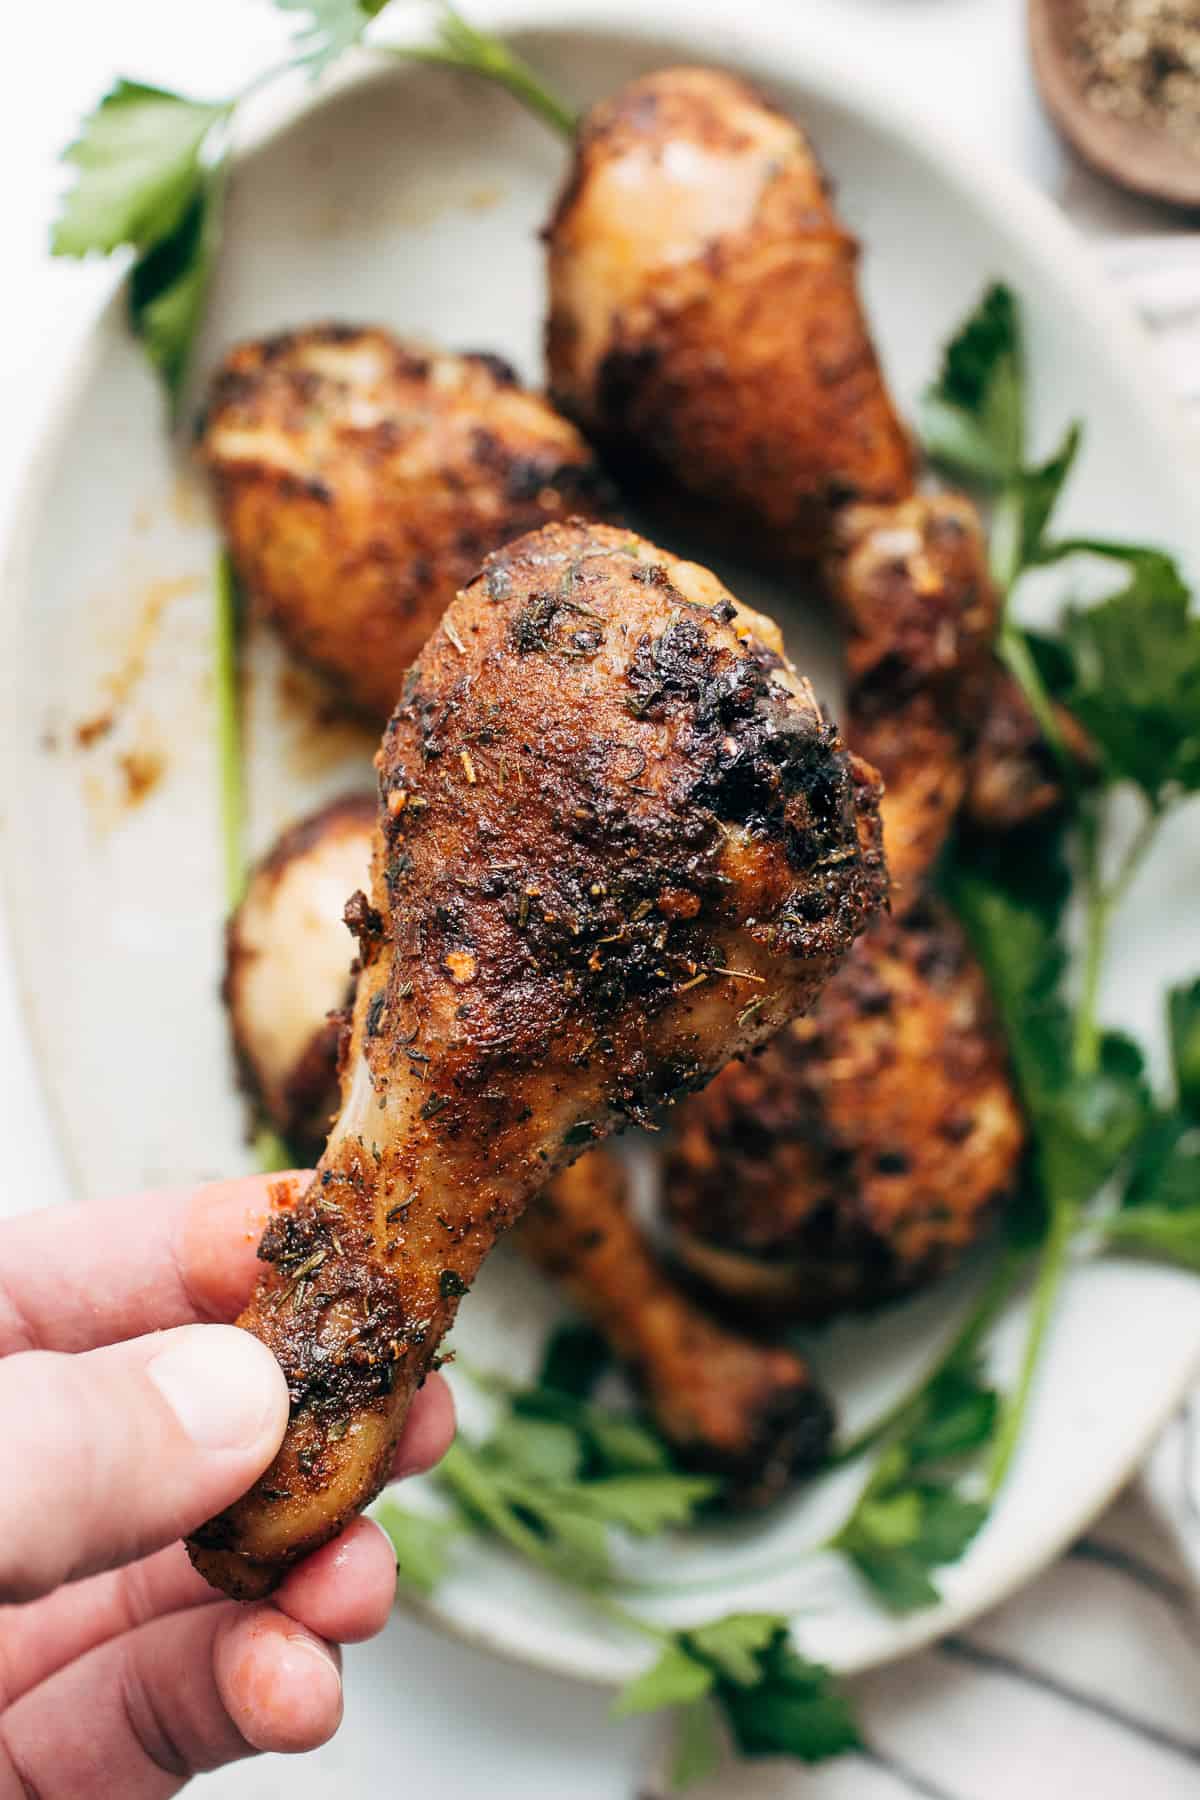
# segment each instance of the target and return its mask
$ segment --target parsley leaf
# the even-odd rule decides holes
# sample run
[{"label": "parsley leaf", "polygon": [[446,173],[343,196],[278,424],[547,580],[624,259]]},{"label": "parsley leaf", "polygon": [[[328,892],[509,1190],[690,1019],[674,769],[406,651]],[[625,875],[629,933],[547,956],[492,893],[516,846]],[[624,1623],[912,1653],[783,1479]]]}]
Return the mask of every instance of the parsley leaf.
[{"label": "parsley leaf", "polygon": [[710,1477],[669,1473],[651,1473],[605,1477],[577,1484],[571,1495],[571,1504],[607,1522],[639,1535],[650,1535],[669,1527],[685,1525],[692,1521],[699,1507],[719,1494],[720,1482]]},{"label": "parsley leaf", "polygon": [[315,79],[348,49],[360,42],[368,26],[387,4],[387,0],[274,0],[280,10],[305,15],[306,19],[298,31],[294,41],[297,60],[306,65]]},{"label": "parsley leaf", "polygon": [[431,1594],[448,1569],[448,1548],[451,1542],[462,1533],[463,1526],[456,1520],[415,1512],[386,1499],[373,1514],[389,1538],[395,1553],[399,1577],[407,1585],[425,1594]]},{"label": "parsley leaf", "polygon": [[961,1557],[986,1518],[989,1506],[957,1493],[944,1467],[982,1448],[992,1440],[998,1413],[997,1394],[983,1382],[973,1353],[945,1365],[914,1401],[900,1432],[881,1457],[846,1522],[830,1543],[844,1554],[878,1598],[891,1612],[902,1613],[937,1603],[940,1596],[931,1571]]},{"label": "parsley leaf", "polygon": [[861,1740],[848,1703],[835,1687],[828,1670],[803,1658],[792,1646],[787,1621],[774,1614],[734,1614],[708,1624],[671,1633],[656,1663],[621,1692],[614,1707],[620,1715],[682,1705],[687,1739],[676,1747],[676,1782],[710,1771],[714,1760],[711,1736],[699,1737],[698,1710],[708,1698],[726,1718],[739,1750],[746,1755],[788,1755],[812,1763],[860,1746]]},{"label": "parsley leaf", "polygon": [[229,104],[196,102],[174,92],[120,79],[84,123],[81,135],[65,152],[65,159],[75,165],[77,177],[63,204],[51,241],[54,254],[79,257],[92,252],[108,253],[126,244],[146,253],[178,231],[201,194],[206,179],[200,154],[211,128],[231,111]]},{"label": "parsley leaf", "polygon": [[993,575],[1002,591],[1009,590],[1022,570],[1043,561],[1050,552],[1045,536],[1053,513],[1075,461],[1082,439],[1082,427],[1076,422],[1070,426],[1061,445],[1044,464],[1019,467],[1009,478],[995,501],[991,534],[990,557]]},{"label": "parsley leaf", "polygon": [[[1180,1110],[1160,1113],[1148,1126],[1137,1146],[1123,1202],[1125,1209],[1136,1209],[1139,1215],[1138,1232],[1146,1230],[1146,1215],[1150,1212],[1181,1214],[1200,1207],[1200,1121]],[[1177,1226],[1167,1232],[1168,1237],[1178,1230]]]},{"label": "parsley leaf", "polygon": [[569,1483],[578,1475],[584,1456],[584,1449],[577,1433],[567,1425],[541,1419],[515,1416],[509,1418],[483,1448],[491,1463],[501,1464],[510,1472],[531,1480],[557,1484]]},{"label": "parsley leaf", "polygon": [[[77,171],[52,234],[53,253],[78,257],[130,247],[138,254],[130,306],[132,322],[176,398],[200,321],[219,234],[220,186],[210,172],[209,144],[217,126],[230,119],[245,95],[283,71],[270,69],[228,101],[208,103],[122,77],[102,99],[64,155]],[[468,71],[502,86],[552,128],[571,138],[575,116],[544,88],[533,71],[498,38],[466,24],[444,0],[435,23],[433,44],[398,47],[398,56]],[[274,0],[281,10],[301,16],[294,46],[296,62],[318,75],[360,39],[388,0]]]},{"label": "parsley leaf", "polygon": [[791,1645],[787,1625],[779,1620],[769,1641],[757,1655],[757,1679],[751,1684],[718,1678],[715,1697],[730,1726],[739,1752],[747,1756],[790,1756],[807,1763],[816,1763],[859,1747],[862,1741],[848,1700],[837,1689],[828,1670],[803,1658]]},{"label": "parsley leaf", "polygon": [[703,1698],[677,1709],[674,1750],[669,1777],[671,1785],[676,1790],[684,1789],[710,1777],[718,1769],[721,1751],[714,1708]]},{"label": "parsley leaf", "polygon": [[1023,1093],[1037,1095],[1046,1085],[1060,1085],[1068,1052],[1070,1019],[1060,991],[1067,959],[1058,928],[1070,887],[1061,822],[1052,821],[1001,841],[961,839],[953,848],[941,875],[948,898],[965,927],[986,974],[991,995],[1005,1027],[1010,1056]]},{"label": "parsley leaf", "polygon": [[[716,1479],[676,1472],[664,1444],[633,1415],[609,1412],[560,1390],[538,1386],[510,1394],[507,1407],[488,1439],[474,1446],[459,1438],[439,1467],[436,1478],[471,1522],[500,1536],[522,1556],[583,1588],[605,1584],[611,1573],[608,1534],[612,1528],[645,1536],[692,1521],[698,1509],[720,1493]],[[552,1343],[547,1362],[560,1368],[562,1346]]]},{"label": "parsley leaf", "polygon": [[[1200,790],[1200,618],[1191,612],[1189,594],[1173,561],[1160,553],[1120,547],[1131,575],[1127,586],[1111,597],[1085,609],[1067,611],[1062,637],[1074,660],[1074,681],[1065,701],[1101,751],[1110,779],[1136,783],[1156,811],[1177,793]],[[1070,547],[1107,552],[1101,546],[1078,543]]]},{"label": "parsley leaf", "polygon": [[666,1470],[672,1465],[670,1455],[664,1442],[650,1427],[632,1414],[611,1411],[552,1388],[537,1387],[512,1395],[511,1408],[517,1416],[553,1420],[569,1427],[578,1435],[584,1447],[588,1472],[618,1474]]},{"label": "parsley leaf", "polygon": [[219,172],[207,177],[174,232],[142,256],[132,270],[128,298],[130,318],[135,334],[143,340],[149,357],[162,376],[172,400],[177,402],[186,374],[191,347],[201,321],[219,239],[223,196],[223,179]]},{"label": "parsley leaf", "polygon": [[682,1633],[669,1639],[656,1662],[644,1673],[626,1685],[614,1701],[613,1714],[618,1717],[660,1710],[677,1705],[688,1705],[709,1693],[715,1684],[715,1674],[709,1666],[699,1660],[684,1647]]},{"label": "parsley leaf", "polygon": [[552,1333],[545,1346],[537,1385],[583,1400],[588,1398],[612,1363],[612,1353],[605,1338],[592,1326],[582,1321],[570,1320],[559,1325]]},{"label": "parsley leaf", "polygon": [[1121,1209],[1103,1222],[1104,1237],[1114,1247],[1155,1256],[1200,1271],[1200,979],[1171,989],[1167,997],[1168,1028],[1176,1093],[1174,1106],[1156,1112],[1137,1144]]},{"label": "parsley leaf", "polygon": [[530,1477],[520,1463],[509,1464],[491,1441],[478,1449],[458,1439],[438,1467],[438,1481],[470,1519],[494,1532],[525,1558],[548,1569],[583,1589],[603,1585],[611,1573],[606,1529],[599,1519],[571,1507],[568,1493]]},{"label": "parsley leaf", "polygon": [[914,1467],[961,1458],[987,1444],[994,1427],[997,1403],[996,1392],[982,1380],[977,1362],[965,1358],[942,1369],[924,1391],[915,1418],[908,1429],[908,1455]]},{"label": "parsley leaf", "polygon": [[1006,286],[993,284],[947,346],[938,378],[922,398],[919,414],[922,436],[930,457],[967,478],[998,487],[1016,474],[1022,461],[1024,442],[1023,359],[1019,319],[1014,296]]},{"label": "parsley leaf", "polygon": [[1042,827],[998,848],[960,843],[944,874],[948,893],[981,961],[1003,1026],[1023,1103],[1034,1129],[1035,1159],[1047,1203],[1077,1205],[1089,1199],[1112,1173],[1145,1123],[1150,1101],[1138,1048],[1118,1033],[1102,1033],[1097,1069],[1080,1074],[1072,1057],[1072,1018],[1062,990],[1067,958],[1059,927],[1067,883],[1063,853],[1063,827],[1060,823]]}]

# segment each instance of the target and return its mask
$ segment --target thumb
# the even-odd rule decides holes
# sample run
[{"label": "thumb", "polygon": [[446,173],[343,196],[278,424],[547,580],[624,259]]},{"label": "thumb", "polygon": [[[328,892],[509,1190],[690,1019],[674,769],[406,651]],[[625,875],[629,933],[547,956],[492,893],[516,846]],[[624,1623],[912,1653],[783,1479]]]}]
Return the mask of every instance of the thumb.
[{"label": "thumb", "polygon": [[36,1352],[11,1356],[0,1363],[0,1439],[5,1445],[5,1476],[0,1488],[0,1602],[32,1599],[71,1579],[129,1562],[185,1534],[240,1496],[270,1463],[282,1439],[289,1411],[285,1376],[264,1344],[231,1325],[192,1325],[74,1356]]}]

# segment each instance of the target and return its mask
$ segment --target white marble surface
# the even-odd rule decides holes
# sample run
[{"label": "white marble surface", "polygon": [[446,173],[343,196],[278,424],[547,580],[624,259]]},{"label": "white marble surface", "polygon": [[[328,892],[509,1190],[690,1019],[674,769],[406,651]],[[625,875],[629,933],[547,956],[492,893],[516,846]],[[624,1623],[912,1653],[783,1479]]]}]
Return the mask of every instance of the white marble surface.
[{"label": "white marble surface", "polygon": [[[896,1800],[905,1795],[958,1800],[1053,1800],[1076,1789],[1094,1800],[1185,1800],[1200,1784],[1200,1629],[1194,1599],[1185,1433],[1178,1427],[1143,1481],[1052,1572],[957,1640],[854,1684],[873,1754],[812,1773],[776,1764],[721,1775],[700,1800]],[[67,6],[26,8],[9,46],[0,130],[0,224],[4,249],[4,333],[0,356],[0,539],[55,380],[112,277],[107,270],[51,263],[44,247],[61,175],[53,158],[99,90],[118,72],[220,93],[275,55],[287,28],[265,3],[68,0]],[[347,1724],[333,1745],[297,1767],[267,1760],[226,1771],[199,1784],[212,1800],[266,1800],[286,1789],[294,1799],[372,1791],[428,1791],[455,1800],[495,1791],[536,1800],[648,1800],[658,1792],[654,1730],[607,1720],[605,1695],[505,1667],[397,1617],[381,1643],[348,1653]],[[1106,190],[1062,150],[1041,117],[1027,75],[1020,0],[756,0],[776,7],[781,33],[839,47],[903,86],[950,126],[1009,162],[1056,198],[1084,231],[1123,241],[1108,246],[1109,267],[1162,336],[1164,373],[1200,419],[1200,240],[1183,238],[1178,220]],[[0,1071],[0,1128],[6,1151],[0,1213],[54,1200],[63,1190],[30,1070],[18,1061]],[[367,1715],[389,1720],[387,1761],[355,1727]],[[0,955],[0,1038],[17,1002]]]}]

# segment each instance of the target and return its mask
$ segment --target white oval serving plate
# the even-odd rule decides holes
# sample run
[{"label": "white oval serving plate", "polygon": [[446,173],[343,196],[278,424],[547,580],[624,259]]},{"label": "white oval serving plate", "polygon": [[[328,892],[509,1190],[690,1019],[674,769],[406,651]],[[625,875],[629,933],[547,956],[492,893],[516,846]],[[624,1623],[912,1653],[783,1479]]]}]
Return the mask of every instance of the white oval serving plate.
[{"label": "white oval serving plate", "polygon": [[[209,679],[212,526],[182,450],[167,444],[157,390],[125,329],[118,296],[95,325],[32,473],[9,563],[1,661],[8,776],[3,858],[17,966],[33,1046],[78,1191],[91,1194],[233,1173],[250,1167],[218,996],[222,911]],[[737,16],[710,0],[471,1],[476,21],[510,33],[551,84],[581,104],[665,60],[717,60],[759,77],[811,130],[865,249],[864,289],[890,377],[906,408],[930,374],[942,339],[991,277],[1006,278],[1026,303],[1039,446],[1077,415],[1089,431],[1065,512],[1068,525],[1161,542],[1197,571],[1195,475],[1142,343],[1079,242],[1042,199],[791,36],[778,11]],[[563,168],[563,148],[501,93],[431,70],[363,65],[262,133],[236,166],[227,238],[198,373],[237,337],[329,316],[375,321],[457,347],[495,348],[537,379],[543,294],[538,231]],[[880,1612],[839,1565],[806,1554],[838,1517],[856,1477],[842,1473],[736,1533],[655,1547],[653,1577],[679,1589],[644,1601],[658,1616],[680,1620],[748,1607],[794,1612],[803,1648],[843,1670],[865,1669],[925,1642],[995,1603],[1065,1547],[1129,1476],[1195,1375],[1200,1354],[1200,1289],[1182,1274],[1114,1261],[1075,1270],[1055,1325],[1029,1430],[1002,1503],[964,1561],[944,1573],[942,1606],[898,1621]],[[449,1630],[508,1656],[585,1679],[622,1680],[644,1661],[644,1648],[489,1547],[472,1543],[429,1609]],[[338,787],[369,781],[369,743],[321,719],[269,643],[254,640],[249,657],[254,846]],[[1181,820],[1129,901],[1117,937],[1105,1011],[1155,1038],[1159,993],[1195,959],[1196,851]],[[932,1351],[967,1283],[816,1342],[847,1422],[868,1418]],[[554,1302],[501,1250],[464,1311],[457,1340],[474,1360],[518,1373],[531,1367]],[[832,644],[804,597],[734,572],[740,591],[783,616],[796,657],[836,697]],[[1002,1377],[1018,1347],[1023,1312],[1016,1306],[995,1334],[994,1359]]]}]

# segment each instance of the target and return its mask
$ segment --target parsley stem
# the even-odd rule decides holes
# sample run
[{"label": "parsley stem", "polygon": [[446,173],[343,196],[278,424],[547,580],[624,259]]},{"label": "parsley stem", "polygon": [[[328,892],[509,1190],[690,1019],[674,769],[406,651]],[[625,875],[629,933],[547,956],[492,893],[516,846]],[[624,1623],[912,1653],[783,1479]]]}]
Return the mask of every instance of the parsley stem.
[{"label": "parsley stem", "polygon": [[1063,739],[1055,713],[1053,702],[1046,688],[1024,633],[1008,616],[1006,608],[996,645],[1001,660],[1017,682],[1035,718],[1061,769],[1069,790],[1073,791],[1077,784],[1077,773],[1074,762]]},{"label": "parsley stem", "polygon": [[221,551],[216,564],[214,595],[214,670],[220,825],[226,905],[231,912],[241,900],[246,878],[245,834],[246,824],[246,799],[241,710],[240,651],[242,603],[238,584],[228,552]]},{"label": "parsley stem", "polygon": [[1085,935],[1080,999],[1075,1018],[1072,1051],[1073,1068],[1080,1075],[1091,1075],[1098,1067],[1100,1042],[1097,1012],[1099,985],[1111,912],[1111,903],[1100,876],[1100,826],[1095,804],[1082,809],[1080,817],[1081,858],[1085,898]]},{"label": "parsley stem", "polygon": [[1076,1220],[1076,1207],[1058,1195],[1051,1202],[1046,1236],[1041,1249],[1030,1307],[1030,1319],[1016,1383],[1002,1401],[988,1470],[987,1489],[988,1499],[994,1499],[1007,1477],[1023,1428],[1039,1358],[1066,1267],[1067,1255]]},{"label": "parsley stem", "polygon": [[585,1595],[594,1609],[626,1628],[661,1642],[672,1636],[670,1629],[656,1624],[632,1612],[603,1590],[597,1582],[573,1577],[554,1557],[543,1538],[520,1518],[513,1507],[497,1501],[493,1488],[476,1461],[476,1451],[459,1437],[451,1446],[436,1469],[436,1478],[468,1525],[482,1519],[508,1546],[562,1586]]},{"label": "parsley stem", "polygon": [[577,116],[545,87],[531,67],[501,40],[472,26],[449,5],[445,5],[438,29],[438,43],[433,46],[403,46],[392,51],[405,59],[476,74],[503,87],[544,123],[569,141],[575,135]]},{"label": "parsley stem", "polygon": [[999,1259],[983,1291],[944,1351],[904,1394],[878,1418],[835,1449],[831,1461],[835,1468],[856,1459],[905,1425],[918,1408],[927,1389],[953,1366],[971,1355],[1024,1276],[1028,1262],[1028,1253],[1009,1247]]},{"label": "parsley stem", "polygon": [[1152,842],[1162,818],[1161,811],[1148,810],[1126,850],[1111,881],[1104,883],[1100,868],[1101,820],[1093,806],[1081,810],[1080,824],[1086,915],[1081,991],[1073,1039],[1073,1065],[1078,1075],[1094,1074],[1099,1065],[1100,1031],[1097,1015],[1099,987],[1111,920]]}]

